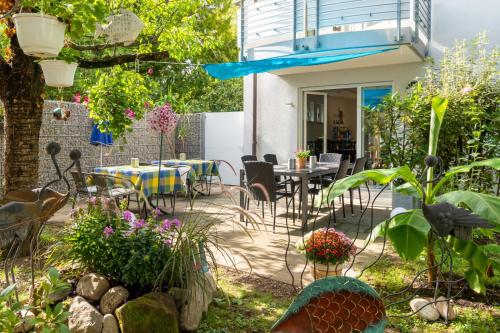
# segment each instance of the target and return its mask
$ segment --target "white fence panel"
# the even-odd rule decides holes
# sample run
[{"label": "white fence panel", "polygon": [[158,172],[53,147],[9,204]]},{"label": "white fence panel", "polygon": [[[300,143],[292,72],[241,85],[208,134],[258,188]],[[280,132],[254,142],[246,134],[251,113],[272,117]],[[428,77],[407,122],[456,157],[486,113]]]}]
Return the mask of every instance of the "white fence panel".
[{"label": "white fence panel", "polygon": [[228,185],[239,185],[239,171],[242,167],[241,162],[241,157],[243,154],[243,125],[244,121],[243,112],[219,112],[215,113],[206,113],[204,133],[205,141],[204,151],[205,153],[205,159],[213,159],[224,160],[230,163],[236,171],[236,175],[226,163],[222,163],[220,172],[223,182]]}]

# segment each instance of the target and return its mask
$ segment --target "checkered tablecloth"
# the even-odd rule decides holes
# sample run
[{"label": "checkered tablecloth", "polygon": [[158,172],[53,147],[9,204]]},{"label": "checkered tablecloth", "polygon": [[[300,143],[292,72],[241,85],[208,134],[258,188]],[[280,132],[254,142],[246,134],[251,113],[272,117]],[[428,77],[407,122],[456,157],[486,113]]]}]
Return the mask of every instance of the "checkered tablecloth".
[{"label": "checkered tablecloth", "polygon": [[[172,167],[162,166],[160,174],[158,166],[141,166],[137,168],[134,168],[129,165],[119,166],[96,168],[95,173],[101,173],[128,179],[133,183],[138,191],[145,197],[149,197],[151,194],[158,193],[158,182],[160,179],[160,184],[159,193],[168,193],[180,191],[187,189],[187,179],[193,180],[195,176],[192,168],[186,167],[182,167],[176,168]],[[116,183],[119,184],[121,180],[117,179]]]},{"label": "checkered tablecloth", "polygon": [[[209,160],[183,160],[174,159],[170,160],[162,160],[162,165],[171,166],[190,166],[193,170],[197,177],[206,176],[219,176],[219,172],[217,164],[213,161]],[[158,164],[159,162],[158,160],[150,162],[153,164]]]}]

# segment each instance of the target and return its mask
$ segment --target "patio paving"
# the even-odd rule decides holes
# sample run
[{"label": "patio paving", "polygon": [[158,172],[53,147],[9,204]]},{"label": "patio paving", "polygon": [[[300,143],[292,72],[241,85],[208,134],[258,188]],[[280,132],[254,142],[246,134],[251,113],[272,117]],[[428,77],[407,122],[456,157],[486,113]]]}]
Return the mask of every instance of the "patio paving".
[{"label": "patio paving", "polygon": [[[225,194],[219,189],[214,190],[211,196],[198,196],[195,201],[193,212],[223,218],[228,222],[219,227],[218,234],[223,241],[226,249],[230,250],[233,260],[228,259],[223,253],[216,254],[218,264],[229,266],[247,272],[300,286],[301,277],[304,284],[310,282],[312,277],[306,264],[305,257],[296,250],[295,243],[305,234],[298,221],[293,226],[290,214],[288,220],[289,234],[287,230],[286,207],[283,199],[278,202],[276,225],[276,233],[272,232],[273,220],[269,207],[265,207],[265,218],[256,225],[249,224],[245,231],[240,227],[245,225],[239,222],[239,214],[227,209],[221,209],[222,205],[230,206],[239,204],[239,199],[236,188],[226,187]],[[319,228],[329,226],[345,233],[352,239],[356,238],[356,247],[361,248],[371,229],[370,225],[371,215],[375,224],[388,217],[391,209],[391,191],[383,191],[372,207],[368,209],[359,222],[361,213],[357,196],[355,194],[354,216],[350,216],[349,195],[346,195],[346,218],[342,219],[342,209],[340,204],[336,204],[337,225],[333,226],[333,221],[329,222],[328,211],[324,210],[319,213],[316,221],[309,219],[307,232]],[[357,256],[353,268],[346,273],[353,276],[380,254],[383,242],[379,241],[369,245],[362,253]],[[68,215],[71,207],[68,205],[51,219],[48,223],[67,223]],[[187,200],[177,199],[176,215],[182,220],[184,213],[188,211]],[[261,208],[252,203],[249,210],[260,215]],[[366,189],[362,189],[363,205],[366,205],[368,196]],[[228,197],[227,193],[232,193],[233,197]],[[292,274],[288,270],[285,258]],[[136,208],[132,203],[131,208]]]}]

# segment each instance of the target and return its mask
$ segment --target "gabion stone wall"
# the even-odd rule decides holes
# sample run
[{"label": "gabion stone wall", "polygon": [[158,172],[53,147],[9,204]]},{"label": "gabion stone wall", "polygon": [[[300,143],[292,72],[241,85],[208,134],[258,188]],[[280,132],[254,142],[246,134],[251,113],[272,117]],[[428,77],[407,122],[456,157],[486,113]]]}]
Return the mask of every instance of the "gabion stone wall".
[{"label": "gabion stone wall", "polygon": [[196,113],[181,117],[179,122],[178,127],[187,127],[187,136],[183,145],[181,140],[177,139],[176,144],[176,150],[177,154],[182,152],[186,153],[188,158],[196,159],[200,159],[204,158],[204,129],[205,113]]},{"label": "gabion stone wall", "polygon": [[[83,105],[65,102],[45,101],[43,120],[40,136],[40,145],[39,156],[40,160],[39,171],[39,186],[46,184],[50,179],[54,179],[55,172],[50,159],[45,150],[47,144],[52,141],[58,142],[62,149],[58,156],[58,160],[62,169],[70,164],[69,153],[72,149],[79,149],[82,153],[82,169],[87,172],[100,165],[100,157],[101,147],[90,145],[90,139],[92,123],[88,116],[88,111]],[[126,140],[115,140],[112,146],[102,148],[103,154],[103,165],[108,166],[129,164],[131,158],[136,157],[142,162],[148,162],[159,158],[159,134],[150,130],[146,120],[134,121],[133,132],[126,134]],[[190,133],[195,138],[188,138],[188,158],[201,158],[201,150],[200,121],[193,121],[193,126]],[[70,110],[72,116],[66,121],[53,119],[52,110],[57,107],[62,107]],[[3,176],[3,151],[4,147],[3,126],[1,126],[0,135],[0,176]],[[163,153],[164,158],[173,157],[166,146]],[[200,115],[192,119],[202,119]]]}]

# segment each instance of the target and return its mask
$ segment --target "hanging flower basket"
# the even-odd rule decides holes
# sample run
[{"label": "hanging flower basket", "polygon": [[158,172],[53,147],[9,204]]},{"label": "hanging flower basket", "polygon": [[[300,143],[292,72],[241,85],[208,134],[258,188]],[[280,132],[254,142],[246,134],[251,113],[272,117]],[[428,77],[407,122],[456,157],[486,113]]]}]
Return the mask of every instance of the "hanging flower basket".
[{"label": "hanging flower basket", "polygon": [[40,62],[44,75],[46,84],[51,87],[56,87],[60,88],[69,87],[73,85],[77,64],[75,63],[68,63],[62,60],[44,60]]},{"label": "hanging flower basket", "polygon": [[31,56],[42,58],[56,57],[64,46],[64,40],[66,24],[59,21],[56,17],[37,13],[20,13],[13,15],[13,18],[19,43],[24,53]]}]

